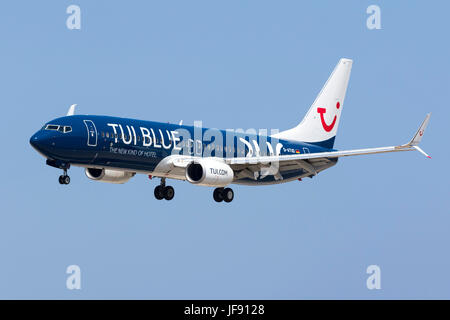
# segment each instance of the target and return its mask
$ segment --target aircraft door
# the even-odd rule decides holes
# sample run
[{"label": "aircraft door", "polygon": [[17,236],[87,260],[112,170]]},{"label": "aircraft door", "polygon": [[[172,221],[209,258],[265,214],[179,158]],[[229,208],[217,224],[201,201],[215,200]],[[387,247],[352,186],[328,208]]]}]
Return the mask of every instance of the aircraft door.
[{"label": "aircraft door", "polygon": [[89,146],[96,147],[97,145],[97,131],[94,122],[90,120],[83,120],[85,125],[87,129],[88,138],[87,139],[87,145]]}]

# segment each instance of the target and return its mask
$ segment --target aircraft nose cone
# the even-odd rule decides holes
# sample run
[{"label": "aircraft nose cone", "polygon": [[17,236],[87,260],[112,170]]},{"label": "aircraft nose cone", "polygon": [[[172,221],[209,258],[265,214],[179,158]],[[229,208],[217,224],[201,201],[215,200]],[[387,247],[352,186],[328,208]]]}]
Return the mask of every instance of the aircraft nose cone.
[{"label": "aircraft nose cone", "polygon": [[41,153],[45,153],[48,148],[49,143],[50,141],[48,136],[40,132],[36,132],[30,139],[29,142],[31,146],[39,152]]},{"label": "aircraft nose cone", "polygon": [[34,134],[30,139],[29,141],[30,145],[36,149],[39,147],[40,141],[38,134]]}]

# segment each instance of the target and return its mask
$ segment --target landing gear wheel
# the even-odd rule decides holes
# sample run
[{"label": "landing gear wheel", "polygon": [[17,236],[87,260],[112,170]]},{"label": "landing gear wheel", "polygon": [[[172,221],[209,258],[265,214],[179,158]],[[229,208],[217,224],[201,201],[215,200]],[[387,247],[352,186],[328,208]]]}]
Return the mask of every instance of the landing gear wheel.
[{"label": "landing gear wheel", "polygon": [[216,188],[213,193],[213,197],[216,202],[220,202],[224,200],[223,195],[223,188]]},{"label": "landing gear wheel", "polygon": [[64,184],[68,185],[70,182],[70,177],[67,175],[63,176],[62,182],[63,180]]},{"label": "landing gear wheel", "polygon": [[174,188],[170,186],[166,186],[164,189],[164,198],[167,200],[172,200],[174,197],[175,193]]},{"label": "landing gear wheel", "polygon": [[162,186],[159,185],[155,187],[154,191],[154,195],[157,200],[162,200],[164,198],[164,194],[163,192],[164,190]]},{"label": "landing gear wheel", "polygon": [[68,185],[70,182],[70,177],[67,175],[63,175],[59,176],[59,183],[62,184]]},{"label": "landing gear wheel", "polygon": [[234,197],[234,193],[232,189],[230,188],[225,188],[222,192],[222,196],[224,201],[228,203],[232,201]]}]

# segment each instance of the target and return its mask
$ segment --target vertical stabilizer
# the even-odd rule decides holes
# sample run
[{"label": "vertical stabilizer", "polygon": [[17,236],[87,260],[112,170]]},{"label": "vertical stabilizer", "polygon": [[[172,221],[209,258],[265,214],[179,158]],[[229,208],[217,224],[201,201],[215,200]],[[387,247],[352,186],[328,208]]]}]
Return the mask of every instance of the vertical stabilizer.
[{"label": "vertical stabilizer", "polygon": [[332,73],[304,118],[296,127],[279,133],[273,136],[279,139],[298,141],[316,144],[328,148],[332,148],[333,146],[343,108],[345,96],[353,62],[352,59],[342,59],[340,60]]}]

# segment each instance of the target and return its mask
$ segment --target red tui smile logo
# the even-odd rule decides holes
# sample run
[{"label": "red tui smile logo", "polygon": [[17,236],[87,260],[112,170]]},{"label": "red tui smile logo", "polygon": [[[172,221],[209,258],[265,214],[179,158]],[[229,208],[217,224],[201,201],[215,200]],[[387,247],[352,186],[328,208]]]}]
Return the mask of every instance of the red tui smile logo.
[{"label": "red tui smile logo", "polygon": [[[335,115],[333,120],[331,124],[329,125],[325,122],[324,115],[326,113],[326,109],[324,108],[319,108],[321,107],[317,108],[317,112],[319,113],[321,118],[321,122],[323,127],[326,132],[329,132],[333,129],[337,119],[337,116]],[[336,104],[336,108],[338,109],[340,108],[340,104],[338,101]]]}]

